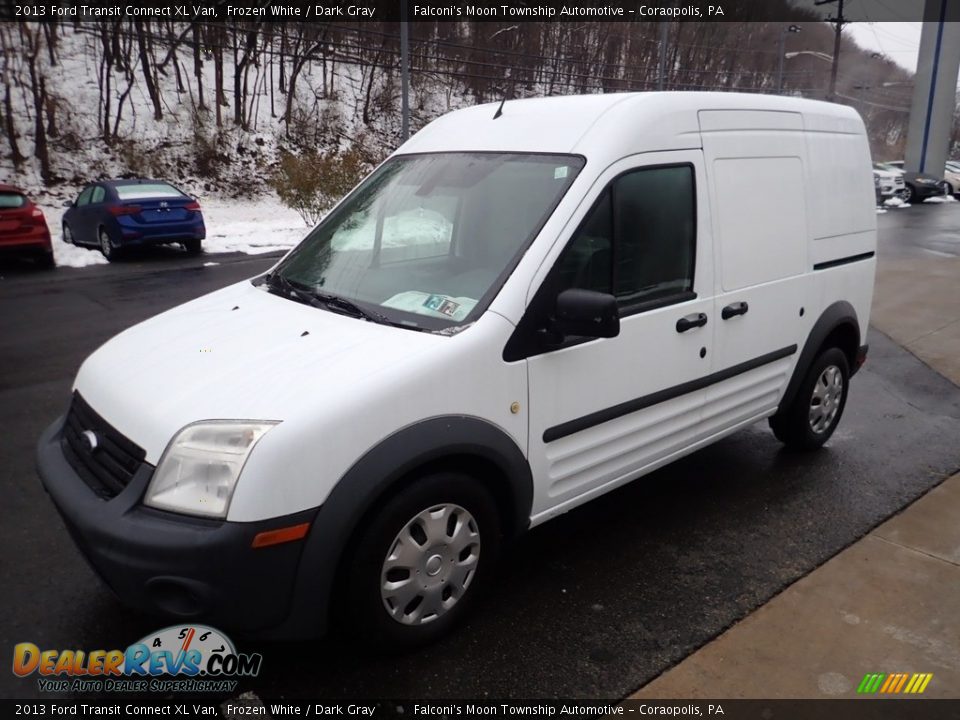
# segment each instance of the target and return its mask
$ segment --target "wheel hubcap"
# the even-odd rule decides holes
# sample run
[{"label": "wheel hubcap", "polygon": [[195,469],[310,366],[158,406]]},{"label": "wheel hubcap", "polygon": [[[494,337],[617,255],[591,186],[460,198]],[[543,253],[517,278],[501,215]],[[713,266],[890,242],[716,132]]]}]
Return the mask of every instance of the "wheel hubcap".
[{"label": "wheel hubcap", "polygon": [[824,369],[814,387],[810,403],[808,419],[811,429],[819,435],[829,428],[839,410],[843,394],[843,377],[840,369],[836,366],[831,365]]},{"label": "wheel hubcap", "polygon": [[380,580],[381,599],[386,610],[393,619],[405,625],[421,625],[432,621],[448,612],[464,595],[475,577],[480,551],[480,537],[476,521],[467,510],[455,504],[442,504],[424,510],[408,521],[394,539],[382,565]]},{"label": "wheel hubcap", "polygon": [[109,238],[105,233],[101,232],[100,237],[100,242],[102,251],[105,255],[109,255],[111,251],[111,244]]}]

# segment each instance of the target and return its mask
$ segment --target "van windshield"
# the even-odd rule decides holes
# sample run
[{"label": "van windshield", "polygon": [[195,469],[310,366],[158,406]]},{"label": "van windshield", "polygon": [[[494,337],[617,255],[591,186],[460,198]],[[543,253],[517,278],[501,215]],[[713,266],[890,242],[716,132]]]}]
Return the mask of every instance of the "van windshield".
[{"label": "van windshield", "polygon": [[267,280],[290,292],[280,293],[295,299],[313,298],[316,305],[338,311],[353,309],[355,314],[414,329],[441,330],[475,320],[492,299],[584,165],[579,156],[505,153],[439,153],[393,157],[362,183],[289,254]]}]

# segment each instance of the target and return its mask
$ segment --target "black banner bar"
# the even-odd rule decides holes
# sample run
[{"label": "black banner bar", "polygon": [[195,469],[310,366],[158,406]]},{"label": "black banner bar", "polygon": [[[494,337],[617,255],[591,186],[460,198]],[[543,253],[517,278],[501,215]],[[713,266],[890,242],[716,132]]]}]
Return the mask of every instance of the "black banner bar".
[{"label": "black banner bar", "polygon": [[[834,6],[809,0],[581,0],[572,3],[561,0],[407,0],[405,17],[401,0],[134,0],[125,2],[112,0],[0,0],[0,21],[116,21],[120,20],[293,22],[393,22],[405,19],[412,22],[456,22],[460,21],[505,22],[621,21],[628,22],[792,22],[826,20],[831,16]],[[847,22],[897,22],[922,20],[924,0],[860,0],[843,9]],[[950,2],[951,7],[960,21],[960,2]]]},{"label": "black banner bar", "polygon": [[0,700],[0,710],[4,717],[102,717],[225,718],[229,720],[244,718],[352,718],[356,720],[443,720],[480,718],[581,720],[589,718],[722,718],[726,720],[899,720],[903,718],[926,720],[953,720],[960,716],[960,701],[901,697],[834,700],[632,700],[621,701],[539,700],[520,701],[512,700],[431,700],[387,701],[278,699],[270,700],[251,697],[214,701],[209,698],[185,698],[158,700]]}]

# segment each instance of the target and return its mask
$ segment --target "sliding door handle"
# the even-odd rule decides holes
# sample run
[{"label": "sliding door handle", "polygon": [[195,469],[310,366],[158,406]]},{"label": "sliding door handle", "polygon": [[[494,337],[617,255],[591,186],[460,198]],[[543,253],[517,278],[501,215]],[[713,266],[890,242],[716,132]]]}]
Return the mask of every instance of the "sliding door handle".
[{"label": "sliding door handle", "polygon": [[726,306],[722,309],[721,314],[722,319],[727,320],[736,316],[746,314],[749,308],[747,302],[741,301]]},{"label": "sliding door handle", "polygon": [[678,333],[682,333],[694,328],[704,326],[707,324],[708,318],[705,313],[696,313],[680,318],[676,324],[676,330]]}]

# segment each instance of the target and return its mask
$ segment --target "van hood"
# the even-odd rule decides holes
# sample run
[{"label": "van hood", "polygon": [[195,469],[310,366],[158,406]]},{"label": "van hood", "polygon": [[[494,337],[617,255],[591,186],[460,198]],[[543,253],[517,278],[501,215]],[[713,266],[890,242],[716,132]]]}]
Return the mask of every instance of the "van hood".
[{"label": "van hood", "polygon": [[156,463],[173,435],[190,422],[212,419],[286,420],[331,402],[386,373],[393,372],[449,339],[426,333],[382,325],[297,303],[269,293],[245,281],[173,309],[126,330],[103,345],[84,362],[73,387],[110,424],[146,451],[148,462]]}]

